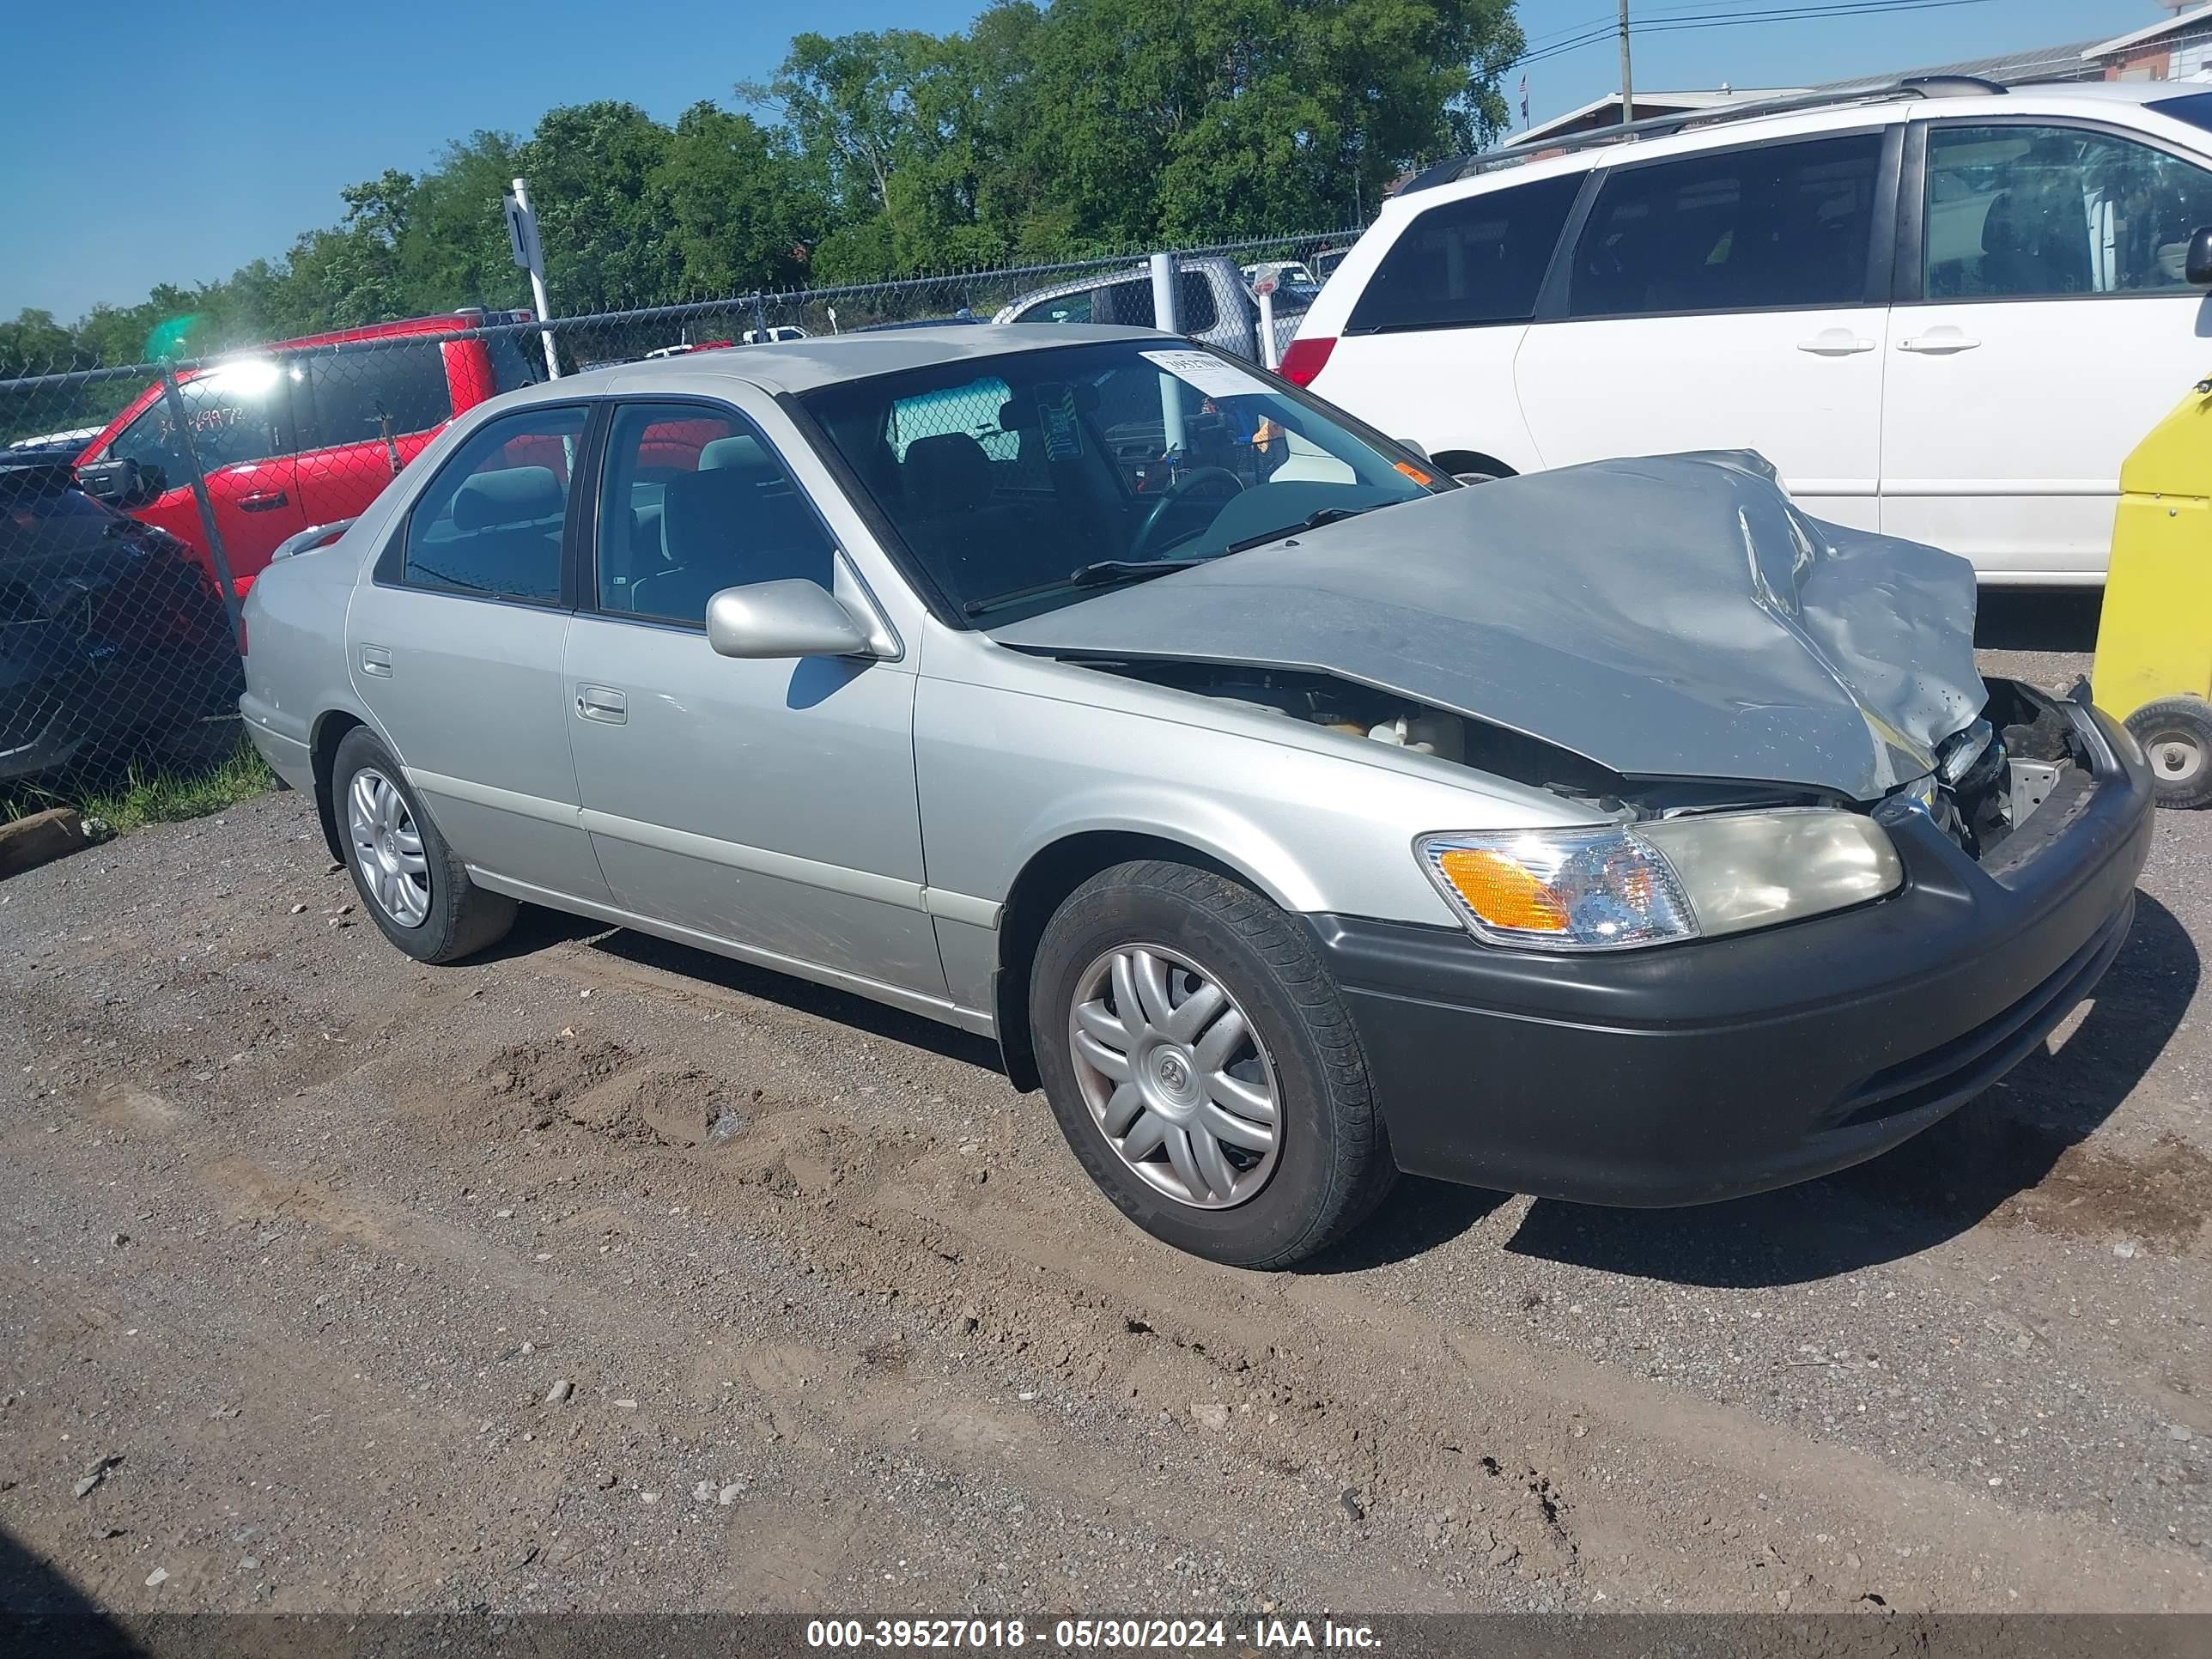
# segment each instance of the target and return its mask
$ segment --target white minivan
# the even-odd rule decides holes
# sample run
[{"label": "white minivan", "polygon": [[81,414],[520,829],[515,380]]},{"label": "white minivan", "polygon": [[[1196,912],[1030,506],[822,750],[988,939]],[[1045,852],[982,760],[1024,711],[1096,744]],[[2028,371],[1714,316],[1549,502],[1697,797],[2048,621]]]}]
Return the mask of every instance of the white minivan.
[{"label": "white minivan", "polygon": [[1948,79],[1659,122],[1432,167],[1392,198],[1305,315],[1282,372],[1468,478],[1501,476],[1618,456],[1720,447],[1760,451],[1808,510],[1828,520],[1932,544],[1972,558],[1984,584],[2099,586],[2105,579],[2121,460],[2212,362],[2212,86],[2179,82],[2019,86]]}]

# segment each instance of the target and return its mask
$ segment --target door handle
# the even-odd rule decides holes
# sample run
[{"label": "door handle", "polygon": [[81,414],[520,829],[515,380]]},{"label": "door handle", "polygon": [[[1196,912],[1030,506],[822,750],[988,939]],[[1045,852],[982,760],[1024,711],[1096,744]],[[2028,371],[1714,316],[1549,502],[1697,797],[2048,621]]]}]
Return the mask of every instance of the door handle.
[{"label": "door handle", "polygon": [[1809,354],[1834,356],[1856,355],[1874,350],[1874,340],[1854,335],[1849,329],[1833,326],[1797,343],[1797,349]]},{"label": "door handle", "polygon": [[1906,337],[1899,342],[1899,349],[1923,355],[1948,355],[1977,349],[1982,342],[1954,327],[1946,326],[1935,329],[1923,335]]},{"label": "door handle", "polygon": [[392,678],[393,671],[390,649],[379,645],[365,644],[362,647],[360,659],[362,672],[368,675],[381,678]]},{"label": "door handle", "polygon": [[264,512],[277,509],[288,504],[289,497],[285,491],[279,489],[241,495],[238,500],[238,506],[241,511],[251,513]]},{"label": "door handle", "polygon": [[580,718],[607,724],[625,724],[627,717],[626,695],[619,690],[602,686],[580,685],[575,700],[575,712]]}]

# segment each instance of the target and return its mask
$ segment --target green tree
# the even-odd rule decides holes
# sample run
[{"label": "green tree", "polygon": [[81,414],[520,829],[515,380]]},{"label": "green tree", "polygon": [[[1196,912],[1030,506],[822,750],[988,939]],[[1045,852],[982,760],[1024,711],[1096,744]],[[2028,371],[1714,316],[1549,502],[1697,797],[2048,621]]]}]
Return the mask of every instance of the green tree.
[{"label": "green tree", "polygon": [[633,104],[605,100],[550,110],[520,149],[520,171],[529,179],[545,252],[549,287],[564,313],[608,310],[665,302],[681,297],[679,262],[665,234],[663,204],[652,182],[666,161],[672,134]]},{"label": "green tree", "polygon": [[806,280],[810,248],[827,228],[828,208],[785,134],[763,128],[753,119],[702,101],[686,110],[677,123],[662,161],[649,179],[650,188],[666,210],[666,231],[685,295],[730,295],[758,286],[791,286]]},{"label": "green tree", "polygon": [[799,33],[775,76],[735,89],[755,116],[702,102],[665,126],[633,105],[610,100],[548,110],[528,137],[482,131],[450,144],[421,173],[390,169],[341,191],[338,222],[301,234],[283,258],[252,260],[218,283],[158,286],[137,306],[95,307],[71,328],[40,312],[0,325],[0,371],[142,361],[156,350],[190,355],[386,319],[527,304],[527,282],[509,258],[499,199],[518,173],[531,180],[556,307],[565,314],[738,294],[757,287],[853,281],[1360,222],[1405,167],[1492,141],[1507,120],[1498,78],[1522,45],[1510,0],[993,0],[965,31]]}]

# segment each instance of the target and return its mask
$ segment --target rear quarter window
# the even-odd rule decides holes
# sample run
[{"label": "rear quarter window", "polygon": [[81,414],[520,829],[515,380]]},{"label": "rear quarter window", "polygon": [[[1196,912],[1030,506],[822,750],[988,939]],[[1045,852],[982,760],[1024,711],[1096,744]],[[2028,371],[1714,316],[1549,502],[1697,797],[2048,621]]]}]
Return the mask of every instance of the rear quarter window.
[{"label": "rear quarter window", "polygon": [[1386,252],[1352,308],[1346,332],[1370,332],[1451,327],[1524,320],[1532,316],[1552,255],[1583,180],[1577,173],[1441,204],[1418,215]]}]

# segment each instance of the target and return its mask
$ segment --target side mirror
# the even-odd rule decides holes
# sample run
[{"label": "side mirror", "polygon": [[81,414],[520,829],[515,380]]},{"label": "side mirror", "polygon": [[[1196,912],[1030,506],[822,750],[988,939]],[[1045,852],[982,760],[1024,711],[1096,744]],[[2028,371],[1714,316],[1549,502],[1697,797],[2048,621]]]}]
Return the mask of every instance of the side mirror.
[{"label": "side mirror", "polygon": [[77,468],[78,482],[87,493],[118,509],[127,510],[151,504],[164,492],[165,480],[160,468],[143,468],[137,462],[125,459],[94,463]]},{"label": "side mirror", "polygon": [[2196,228],[2188,242],[2185,265],[2185,279],[2192,285],[2212,286],[2212,225]]},{"label": "side mirror", "polygon": [[748,659],[875,655],[870,641],[872,629],[832,592],[808,579],[789,579],[725,588],[711,596],[706,611],[707,635],[713,651],[726,656]]}]

